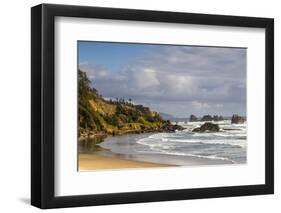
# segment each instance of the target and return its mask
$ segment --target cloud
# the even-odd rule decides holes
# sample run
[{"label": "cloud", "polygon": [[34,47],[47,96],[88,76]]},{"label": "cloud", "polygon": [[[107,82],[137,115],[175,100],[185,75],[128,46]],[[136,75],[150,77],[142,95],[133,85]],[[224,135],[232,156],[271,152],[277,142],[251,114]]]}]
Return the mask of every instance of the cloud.
[{"label": "cloud", "polygon": [[143,70],[136,72],[134,72],[134,80],[137,84],[136,86],[141,90],[149,88],[153,88],[159,86],[160,84],[157,74],[158,73],[154,70],[149,68],[144,68]]},{"label": "cloud", "polygon": [[[152,107],[154,110],[173,113],[178,115],[180,114],[178,104],[185,105],[181,108],[188,108],[199,113],[208,112],[216,114],[224,113],[229,115],[234,110],[232,106],[235,106],[239,112],[245,113],[246,109],[246,49],[230,48],[217,48],[203,47],[181,46],[163,46],[158,47],[157,51],[153,51],[127,63],[118,71],[114,71],[107,69],[105,65],[101,64],[97,61],[91,61],[91,63],[80,63],[79,68],[87,72],[92,84],[103,96],[112,98],[121,97],[129,97],[138,103],[145,103]],[[170,110],[171,107],[176,110]]]},{"label": "cloud", "polygon": [[205,109],[210,107],[208,103],[200,102],[196,101],[192,101],[191,103],[194,109],[195,107],[196,110],[200,110]]}]

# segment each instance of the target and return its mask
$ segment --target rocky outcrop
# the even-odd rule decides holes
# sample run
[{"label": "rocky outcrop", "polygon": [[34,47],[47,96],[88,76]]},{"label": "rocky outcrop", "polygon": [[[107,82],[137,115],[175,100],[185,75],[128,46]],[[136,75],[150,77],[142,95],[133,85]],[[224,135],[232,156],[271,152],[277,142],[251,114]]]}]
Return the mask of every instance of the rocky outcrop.
[{"label": "rocky outcrop", "polygon": [[224,120],[223,116],[214,115],[213,118],[214,121],[223,121]]},{"label": "rocky outcrop", "polygon": [[240,124],[244,123],[246,119],[244,117],[237,115],[239,114],[234,114],[231,119],[231,123],[234,124]]},{"label": "rocky outcrop", "polygon": [[191,122],[195,122],[199,120],[198,119],[195,115],[191,114],[193,115],[190,115],[189,121]]},{"label": "rocky outcrop", "polygon": [[204,115],[201,119],[201,121],[212,121],[213,119],[211,115]]},{"label": "rocky outcrop", "polygon": [[176,125],[172,124],[171,123],[170,121],[167,121],[166,124],[165,123],[161,129],[161,131],[166,132],[175,132],[176,130],[181,131],[185,129],[185,128],[179,125],[175,124]]},{"label": "rocky outcrop", "polygon": [[200,133],[207,132],[216,132],[220,131],[219,125],[209,122],[204,123],[201,127],[200,127],[193,129],[192,132],[202,132]]}]

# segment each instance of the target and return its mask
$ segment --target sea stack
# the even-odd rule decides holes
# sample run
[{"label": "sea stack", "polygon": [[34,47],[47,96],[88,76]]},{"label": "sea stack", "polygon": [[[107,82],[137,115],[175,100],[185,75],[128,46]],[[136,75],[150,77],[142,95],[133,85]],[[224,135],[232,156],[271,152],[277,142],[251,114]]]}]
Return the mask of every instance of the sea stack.
[{"label": "sea stack", "polygon": [[201,121],[212,121],[213,119],[211,115],[204,115],[201,119]]},{"label": "sea stack", "polygon": [[244,117],[240,116],[237,114],[233,114],[231,121],[232,124],[240,124],[244,123],[246,119]]},{"label": "sea stack", "polygon": [[223,116],[214,115],[213,118],[214,121],[223,121],[224,120]]},{"label": "sea stack", "polygon": [[191,114],[193,115],[190,115],[189,121],[191,122],[195,122],[199,120],[198,119],[195,115]]}]

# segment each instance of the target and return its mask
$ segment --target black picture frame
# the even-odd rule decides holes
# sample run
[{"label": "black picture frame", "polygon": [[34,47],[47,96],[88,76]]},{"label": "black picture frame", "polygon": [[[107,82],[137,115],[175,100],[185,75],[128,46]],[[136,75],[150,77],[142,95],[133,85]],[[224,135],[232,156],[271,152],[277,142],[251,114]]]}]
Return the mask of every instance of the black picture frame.
[{"label": "black picture frame", "polygon": [[[42,209],[51,208],[70,207],[114,204],[148,202],[176,200],[204,198],[210,198],[266,194],[270,194],[274,193],[274,20],[270,18],[264,18],[233,16],[201,14],[172,12],[108,8],[96,7],[74,6],[46,4],[42,4],[31,8],[31,125],[31,204]],[[190,24],[230,26],[257,28],[264,28],[266,33],[265,63],[266,106],[265,165],[265,184],[259,185],[235,186],[230,186],[210,188],[186,189],[155,191],[121,193],[65,196],[56,197],[54,194],[55,184],[54,146],[55,120],[55,107],[54,62],[55,58],[54,33],[54,21],[57,16],[70,17],[93,18],[137,21]]]}]

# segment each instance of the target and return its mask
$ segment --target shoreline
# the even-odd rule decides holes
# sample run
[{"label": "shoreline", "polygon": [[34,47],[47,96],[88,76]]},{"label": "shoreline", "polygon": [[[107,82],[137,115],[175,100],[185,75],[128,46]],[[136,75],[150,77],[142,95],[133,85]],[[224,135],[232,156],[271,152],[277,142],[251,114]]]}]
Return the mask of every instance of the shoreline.
[{"label": "shoreline", "polygon": [[200,166],[223,165],[234,165],[230,162],[223,160],[208,159],[190,156],[179,156],[159,154],[147,154],[127,155],[114,153],[107,149],[100,147],[96,152],[82,153],[78,153],[78,171],[89,171],[106,170],[125,169],[158,168],[172,167],[193,166]]},{"label": "shoreline", "polygon": [[119,136],[131,134],[136,134],[136,135],[140,134],[151,133],[159,133],[166,132],[168,133],[175,132],[178,130],[182,130],[186,129],[182,126],[177,124],[167,123],[166,124],[166,125],[160,128],[150,129],[131,129],[114,131],[110,133],[108,132],[102,132],[104,131],[93,133],[92,131],[91,133],[89,132],[86,134],[80,134],[79,138],[78,136],[78,141],[89,139],[96,137],[103,137],[105,138],[109,136]]},{"label": "shoreline", "polygon": [[82,135],[78,137],[78,141],[80,141],[88,139],[92,139],[96,137],[97,138],[105,138],[103,139],[110,137],[115,137],[127,135],[134,135],[147,134],[152,133],[150,134],[157,133],[162,133],[164,132],[169,133],[169,131],[159,131],[161,130],[153,131],[142,131],[130,130],[126,130],[128,131],[119,132],[114,134],[106,133],[94,133],[86,135]]},{"label": "shoreline", "polygon": [[[111,136],[113,135],[96,135],[104,139],[101,141],[88,140],[78,142],[79,171],[101,170],[112,169],[141,168],[173,166],[203,166],[235,164],[243,164],[247,162],[247,160],[243,161],[235,161],[226,157],[203,155],[194,155],[188,153],[184,155],[175,154],[163,151],[164,152],[155,152],[151,151],[150,146],[146,146],[146,143],[138,143],[137,141],[150,137],[151,134],[156,134],[160,132],[148,132],[150,133],[135,134],[135,133]],[[165,145],[165,140],[162,144]],[[189,137],[187,140],[191,140]],[[237,147],[233,148],[237,150]],[[211,146],[213,144],[207,146]]]},{"label": "shoreline", "polygon": [[122,169],[127,168],[125,169],[134,168],[146,168],[165,167],[169,167],[174,166],[176,165],[163,164],[159,163],[145,162],[136,160],[132,160],[121,158],[116,157],[104,156],[97,154],[86,154],[78,153],[78,159],[79,157],[78,166],[78,171],[100,170],[113,169]]}]

